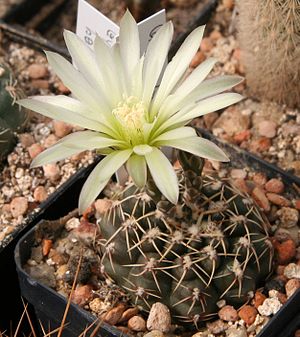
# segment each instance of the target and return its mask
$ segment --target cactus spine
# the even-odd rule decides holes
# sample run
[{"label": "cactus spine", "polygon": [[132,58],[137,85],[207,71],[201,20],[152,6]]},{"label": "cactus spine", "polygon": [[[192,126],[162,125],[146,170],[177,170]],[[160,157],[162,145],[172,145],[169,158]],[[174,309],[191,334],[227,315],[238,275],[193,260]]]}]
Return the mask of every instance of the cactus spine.
[{"label": "cactus spine", "polygon": [[261,98],[265,98],[286,104],[292,107],[299,106],[300,102],[300,0],[240,0],[237,2],[239,14],[239,41],[242,51],[242,57],[245,68],[247,82],[253,94]]}]

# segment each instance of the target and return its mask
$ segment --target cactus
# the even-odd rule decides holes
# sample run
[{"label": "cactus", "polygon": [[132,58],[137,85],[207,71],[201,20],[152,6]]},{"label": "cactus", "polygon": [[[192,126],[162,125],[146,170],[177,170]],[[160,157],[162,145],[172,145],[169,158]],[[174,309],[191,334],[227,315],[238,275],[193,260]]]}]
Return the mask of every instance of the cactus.
[{"label": "cactus", "polygon": [[0,60],[0,161],[4,159],[7,154],[12,150],[16,142],[15,133],[20,131],[24,126],[26,122],[27,118],[27,114],[24,109],[15,104],[17,99],[23,96],[22,90],[17,87],[17,81],[13,77],[12,72],[6,64]]},{"label": "cactus", "polygon": [[286,104],[292,107],[299,106],[300,102],[300,5],[299,0],[240,0],[237,2],[239,14],[239,41],[242,51],[242,60],[245,67],[247,83],[253,94],[261,98],[265,98]]},{"label": "cactus", "polygon": [[169,307],[175,319],[182,323],[194,323],[211,317],[217,312],[216,303],[219,299],[225,299],[227,303],[240,306],[245,303],[260,281],[271,272],[273,252],[268,235],[268,223],[249,197],[240,192],[228,182],[219,180],[212,176],[201,176],[203,160],[181,151],[179,157],[182,168],[177,172],[180,184],[180,195],[178,205],[173,205],[161,196],[154,184],[149,181],[145,190],[138,190],[133,184],[129,184],[122,190],[117,191],[110,200],[102,201],[107,205],[105,213],[97,215],[101,231],[101,269],[118,284],[128,291],[134,303],[147,311],[154,302],[161,301]]}]

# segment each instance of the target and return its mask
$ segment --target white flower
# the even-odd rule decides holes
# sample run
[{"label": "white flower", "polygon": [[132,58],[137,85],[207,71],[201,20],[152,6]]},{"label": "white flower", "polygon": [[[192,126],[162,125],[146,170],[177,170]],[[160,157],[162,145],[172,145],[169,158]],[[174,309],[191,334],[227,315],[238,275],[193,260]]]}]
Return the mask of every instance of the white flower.
[{"label": "white flower", "polygon": [[228,106],[241,100],[242,96],[235,93],[220,93],[241,82],[242,78],[237,76],[223,76],[204,81],[217,60],[211,58],[206,60],[195,69],[186,79],[182,80],[200,44],[204,30],[203,26],[196,29],[189,35],[163,73],[160,87],[156,87],[167,57],[173,34],[173,26],[171,22],[166,23],[157,33],[150,42],[145,55],[140,56],[140,43],[137,25],[128,10],[121,21],[119,43],[110,48],[97,36],[93,53],[73,32],[65,31],[64,36],[68,48],[76,67],[61,56],[52,52],[46,52],[49,63],[59,77],[72,92],[72,97],[62,96],[37,96],[21,100],[19,104],[51,118],[82,127],[89,130],[76,132],[65,137],[56,144],[39,155],[31,162],[33,167],[60,160],[86,150],[98,149],[106,156],[94,169],[83,186],[79,201],[79,209],[82,213],[95,199],[108,182],[112,175],[125,163],[130,175],[137,186],[143,187],[147,180],[147,166],[155,183],[164,196],[173,203],[177,202],[179,192],[177,178],[171,163],[160,150],[162,146],[166,146],[189,152],[195,155],[214,160],[228,161],[227,155],[213,143],[198,136],[193,128],[186,126],[192,119]]}]

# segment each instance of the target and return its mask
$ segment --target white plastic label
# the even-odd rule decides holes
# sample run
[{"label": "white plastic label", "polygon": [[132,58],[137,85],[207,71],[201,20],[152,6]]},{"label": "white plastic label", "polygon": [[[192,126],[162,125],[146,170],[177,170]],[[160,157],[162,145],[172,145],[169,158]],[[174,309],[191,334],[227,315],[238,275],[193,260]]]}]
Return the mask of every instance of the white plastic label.
[{"label": "white plastic label", "polygon": [[[97,33],[110,47],[114,44],[119,34],[119,26],[105,16],[86,1],[84,0],[78,0],[78,8],[77,21],[76,34],[91,48],[93,48],[94,40]],[[155,14],[138,23],[141,47],[141,53],[144,53],[150,41],[156,32],[166,21],[165,9],[164,9]]]}]

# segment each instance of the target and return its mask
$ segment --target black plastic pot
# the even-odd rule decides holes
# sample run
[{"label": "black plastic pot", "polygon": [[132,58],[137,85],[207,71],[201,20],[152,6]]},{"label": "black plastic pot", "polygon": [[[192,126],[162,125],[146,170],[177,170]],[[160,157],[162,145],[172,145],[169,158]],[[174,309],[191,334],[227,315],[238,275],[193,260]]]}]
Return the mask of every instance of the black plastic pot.
[{"label": "black plastic pot", "polygon": [[[15,259],[22,295],[34,306],[36,313],[38,319],[46,326],[50,325],[52,329],[58,327],[67,303],[66,299],[51,289],[34,280],[23,270],[22,266],[30,256],[30,248],[33,242],[35,229],[34,228],[21,239],[16,248],[15,255]],[[300,309],[300,291],[297,291],[281,309],[270,321],[266,327],[261,331],[258,337],[292,337],[294,332],[300,325],[299,315]],[[297,191],[293,192],[293,184],[298,184],[298,178],[286,173],[241,149],[237,149],[229,144],[221,144],[220,140],[212,139],[216,142],[223,146],[234,164],[234,167],[251,167],[265,173],[269,178],[274,177],[280,177],[290,188],[288,192],[295,196]],[[52,209],[58,208],[55,217],[65,215],[74,208],[74,204],[77,200],[80,188],[88,171],[86,170],[80,175],[80,179],[73,177],[68,189],[65,189],[64,194],[55,200]],[[64,336],[71,337],[76,337],[88,326],[95,320],[95,317],[72,304],[68,313],[67,323],[69,322],[64,331]],[[102,336],[122,336],[119,331],[107,325],[103,324],[99,333]],[[61,204],[61,200],[69,200],[64,205],[62,214]],[[76,189],[74,191],[74,185],[76,185]],[[54,214],[50,214],[52,219]],[[209,138],[215,138],[213,135]]]}]

